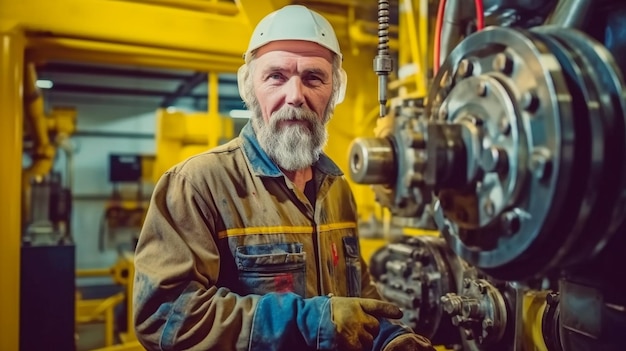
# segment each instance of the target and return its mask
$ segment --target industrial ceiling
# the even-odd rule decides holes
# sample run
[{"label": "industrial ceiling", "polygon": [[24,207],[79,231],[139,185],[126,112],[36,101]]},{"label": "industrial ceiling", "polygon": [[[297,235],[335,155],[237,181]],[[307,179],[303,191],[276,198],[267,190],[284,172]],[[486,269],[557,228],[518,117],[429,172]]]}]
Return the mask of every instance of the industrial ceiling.
[{"label": "industrial ceiling", "polygon": [[[155,109],[176,106],[187,106],[190,110],[203,111],[208,110],[208,78],[206,72],[148,67],[101,64],[67,61],[52,61],[38,68],[39,86],[50,101],[61,101],[65,104],[84,104],[108,102],[112,104],[132,104]],[[244,108],[238,93],[235,73],[219,73],[219,111],[225,113],[231,110]]]},{"label": "industrial ceiling", "polygon": [[[132,51],[123,53],[117,58],[110,59],[105,55],[67,54],[47,49],[47,41],[57,36],[55,32],[31,30],[29,34],[34,44],[31,56],[37,64],[37,74],[46,100],[56,104],[73,105],[104,103],[114,106],[133,105],[155,110],[174,106],[183,106],[190,110],[204,111],[208,109],[208,84],[207,71],[182,62],[180,68],[168,61],[162,68],[158,63],[135,62]],[[372,34],[375,38],[375,24],[377,13],[377,1],[332,1],[328,0],[306,1],[235,1],[195,0],[177,1],[155,0],[129,0],[120,2],[143,3],[152,7],[175,8],[187,14],[191,12],[215,12],[220,18],[230,18],[245,12],[251,23],[263,16],[258,12],[270,10],[288,3],[304,4],[343,23],[336,29],[339,36],[348,31],[347,27],[350,21],[361,20],[372,24]],[[227,65],[207,63],[207,67],[213,66],[224,67],[219,73],[218,83],[218,112],[226,115],[232,110],[242,110],[244,106],[237,90],[235,68],[242,62],[239,54],[234,56],[232,47],[223,46],[223,52],[215,52],[216,62],[223,58]],[[230,33],[237,44],[232,46],[244,48],[249,35],[246,31],[235,32],[234,27],[240,27],[235,22],[218,33],[220,42],[229,42],[220,33]],[[80,34],[72,34],[69,40],[80,40]],[[176,26],[176,19],[172,19],[170,25]],[[145,18],[137,18],[137,22],[144,22]],[[97,31],[86,27],[86,31]]]}]

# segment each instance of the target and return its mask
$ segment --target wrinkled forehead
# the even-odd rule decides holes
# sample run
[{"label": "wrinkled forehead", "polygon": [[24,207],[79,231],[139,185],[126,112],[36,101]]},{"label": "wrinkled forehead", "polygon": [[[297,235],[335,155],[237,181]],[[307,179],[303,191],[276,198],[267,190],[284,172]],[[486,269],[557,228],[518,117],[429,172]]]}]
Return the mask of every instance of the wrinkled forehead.
[{"label": "wrinkled forehead", "polygon": [[263,46],[256,51],[255,57],[258,58],[266,54],[274,52],[281,52],[295,56],[317,58],[321,58],[332,64],[334,54],[328,49],[314,42],[298,40],[281,40],[277,41],[271,42]]}]

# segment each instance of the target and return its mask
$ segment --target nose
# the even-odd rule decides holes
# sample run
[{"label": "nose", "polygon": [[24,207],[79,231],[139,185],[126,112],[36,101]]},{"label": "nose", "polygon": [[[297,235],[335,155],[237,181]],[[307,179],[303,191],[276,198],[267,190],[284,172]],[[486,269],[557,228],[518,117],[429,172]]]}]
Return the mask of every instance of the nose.
[{"label": "nose", "polygon": [[304,95],[304,87],[300,78],[301,77],[292,77],[289,81],[285,88],[286,88],[286,103],[292,106],[297,107],[301,107],[304,103],[305,100]]}]

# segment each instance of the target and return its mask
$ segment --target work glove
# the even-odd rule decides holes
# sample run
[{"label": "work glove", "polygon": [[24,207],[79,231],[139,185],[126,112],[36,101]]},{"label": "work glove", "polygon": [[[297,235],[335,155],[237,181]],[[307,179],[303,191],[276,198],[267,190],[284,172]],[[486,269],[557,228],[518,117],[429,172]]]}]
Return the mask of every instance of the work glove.
[{"label": "work glove", "polygon": [[331,301],[332,320],[335,325],[335,329],[337,334],[337,346],[339,350],[346,351],[352,351],[371,350],[374,338],[378,335],[380,328],[378,319],[383,318],[398,319],[402,317],[402,312],[398,307],[391,303],[374,299],[350,297],[331,297]]},{"label": "work glove", "polygon": [[398,336],[389,342],[383,349],[383,351],[435,351],[435,349],[432,345],[430,341],[426,338],[420,335],[412,333],[406,333]]}]

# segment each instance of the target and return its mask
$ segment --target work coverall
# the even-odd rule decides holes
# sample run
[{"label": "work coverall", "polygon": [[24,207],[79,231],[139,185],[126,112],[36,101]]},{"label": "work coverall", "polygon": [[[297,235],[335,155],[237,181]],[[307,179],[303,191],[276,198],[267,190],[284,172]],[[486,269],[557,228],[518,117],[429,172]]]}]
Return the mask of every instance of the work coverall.
[{"label": "work coverall", "polygon": [[[214,149],[192,157],[168,170],[156,185],[135,254],[134,317],[137,336],[143,345],[150,350],[330,350],[334,349],[335,334],[328,295],[380,298],[359,253],[355,203],[349,185],[339,168],[324,154],[314,166],[316,196],[314,204],[287,178],[260,147],[250,122],[237,138]],[[394,337],[409,330],[393,322],[383,320],[373,350],[379,350]]]}]

